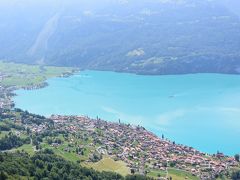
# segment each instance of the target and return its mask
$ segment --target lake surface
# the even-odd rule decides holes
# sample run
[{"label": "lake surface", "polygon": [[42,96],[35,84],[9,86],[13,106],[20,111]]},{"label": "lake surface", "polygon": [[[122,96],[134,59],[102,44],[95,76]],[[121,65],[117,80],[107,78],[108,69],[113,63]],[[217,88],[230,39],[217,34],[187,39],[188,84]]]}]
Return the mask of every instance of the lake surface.
[{"label": "lake surface", "polygon": [[185,75],[157,76],[144,76],[122,73],[91,71],[84,71],[68,78],[56,78],[48,80],[49,86],[45,88],[36,90],[20,90],[16,91],[18,96],[14,97],[16,107],[21,108],[30,112],[48,116],[52,114],[71,115],[87,115],[94,118],[98,116],[103,119],[110,121],[118,121],[119,118],[122,122],[145,126],[149,130],[160,136],[164,134],[166,138],[179,143],[188,145],[208,153],[216,153],[218,150],[227,154],[232,155],[240,152],[240,76],[236,75],[203,74]]}]

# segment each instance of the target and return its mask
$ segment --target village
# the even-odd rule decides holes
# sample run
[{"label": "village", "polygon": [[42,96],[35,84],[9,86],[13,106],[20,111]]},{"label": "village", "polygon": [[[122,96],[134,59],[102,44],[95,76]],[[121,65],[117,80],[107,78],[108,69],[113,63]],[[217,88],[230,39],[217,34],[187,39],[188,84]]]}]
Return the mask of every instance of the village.
[{"label": "village", "polygon": [[12,98],[13,94],[13,92],[12,94],[13,88],[11,87],[5,87],[0,85],[0,108],[4,108],[8,109],[14,107],[14,103],[11,98]]},{"label": "village", "polygon": [[[146,175],[152,170],[165,173],[166,177],[162,176],[157,179],[167,179],[168,168],[170,168],[186,172],[200,179],[215,179],[220,176],[226,176],[234,168],[238,168],[239,164],[234,157],[228,157],[221,153],[211,155],[200,152],[193,148],[175,143],[174,141],[170,141],[163,136],[161,138],[146,130],[144,127],[121,123],[121,121],[115,122],[110,122],[102,120],[98,118],[94,119],[84,116],[67,116],[53,115],[49,118],[33,114],[17,109],[13,111],[9,110],[4,110],[0,108],[2,118],[9,118],[17,125],[24,127],[21,131],[18,130],[14,132],[17,136],[24,135],[31,137],[36,137],[32,140],[33,150],[37,151],[41,149],[50,147],[62,152],[75,154],[74,160],[83,159],[80,161],[88,163],[100,161],[103,156],[107,156],[116,161],[124,161],[132,173]],[[67,145],[63,149],[59,149],[63,144],[65,140]],[[84,150],[90,148],[89,153],[85,153]],[[64,140],[58,137],[66,137]]]},{"label": "village", "polygon": [[[123,124],[120,122],[117,123],[104,121],[99,119],[91,119],[87,117],[79,116],[81,117],[73,116],[50,116],[53,121],[56,129],[66,131],[70,133],[76,133],[80,131],[85,131],[89,137],[92,137],[94,145],[100,154],[106,154],[106,153],[114,159],[123,161],[127,163],[129,167],[138,173],[142,174],[146,174],[148,173],[146,169],[152,169],[156,170],[167,171],[168,167],[172,167],[186,171],[202,179],[212,179],[221,174],[225,174],[230,168],[238,166],[238,164],[233,157],[227,157],[220,153],[213,155],[209,155],[200,152],[190,147],[176,144],[168,140],[164,139],[164,137],[160,138],[148,131],[142,127]],[[37,128],[35,131],[39,131]]]}]

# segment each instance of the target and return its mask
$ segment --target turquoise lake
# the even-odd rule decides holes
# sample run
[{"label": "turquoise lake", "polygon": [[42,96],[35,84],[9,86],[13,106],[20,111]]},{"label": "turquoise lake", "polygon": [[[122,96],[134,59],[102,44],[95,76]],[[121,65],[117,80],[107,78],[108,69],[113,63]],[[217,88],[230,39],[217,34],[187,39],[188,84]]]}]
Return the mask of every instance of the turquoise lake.
[{"label": "turquoise lake", "polygon": [[91,71],[84,71],[67,78],[55,78],[48,80],[49,86],[45,88],[36,90],[20,90],[16,91],[17,95],[14,99],[17,108],[21,108],[30,112],[48,116],[52,114],[71,115],[87,115],[94,118],[98,117],[110,121],[118,121],[118,118],[123,122],[142,126],[160,136],[163,134],[167,138],[180,144],[186,144],[204,152],[213,153],[220,151],[230,155],[240,152],[240,76],[236,75],[204,74],[181,75],[147,76],[122,73]]}]

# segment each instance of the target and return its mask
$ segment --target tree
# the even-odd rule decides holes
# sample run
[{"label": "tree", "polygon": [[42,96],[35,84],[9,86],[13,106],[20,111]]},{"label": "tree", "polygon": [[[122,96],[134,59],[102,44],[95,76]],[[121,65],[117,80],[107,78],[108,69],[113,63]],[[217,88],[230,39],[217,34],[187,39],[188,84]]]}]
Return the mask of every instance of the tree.
[{"label": "tree", "polygon": [[27,134],[29,135],[31,131],[29,127],[27,127]]},{"label": "tree", "polygon": [[240,178],[240,171],[234,171],[231,176],[231,179],[234,180],[239,180]]},{"label": "tree", "polygon": [[3,156],[2,155],[1,153],[0,156],[0,162],[3,162],[4,160]]},{"label": "tree", "polygon": [[24,144],[25,143],[25,139],[20,139],[22,138],[15,136],[17,135],[8,134],[10,135],[6,135],[4,138],[0,139],[0,150],[7,150],[11,149],[15,147],[18,147]]},{"label": "tree", "polygon": [[240,160],[240,155],[238,154],[237,153],[234,157],[237,162],[239,162]]},{"label": "tree", "polygon": [[176,162],[171,162],[169,163],[170,167],[174,167],[176,164]]},{"label": "tree", "polygon": [[142,175],[128,175],[128,177],[127,175],[125,179],[128,180],[146,180],[151,179],[147,177]]},{"label": "tree", "polygon": [[32,142],[34,146],[35,144],[35,146],[39,145],[39,143],[35,137]]},{"label": "tree", "polygon": [[0,180],[6,180],[7,179],[7,175],[3,172],[1,170],[0,175]]},{"label": "tree", "polygon": [[47,142],[50,146],[53,142],[52,138],[47,138]]}]

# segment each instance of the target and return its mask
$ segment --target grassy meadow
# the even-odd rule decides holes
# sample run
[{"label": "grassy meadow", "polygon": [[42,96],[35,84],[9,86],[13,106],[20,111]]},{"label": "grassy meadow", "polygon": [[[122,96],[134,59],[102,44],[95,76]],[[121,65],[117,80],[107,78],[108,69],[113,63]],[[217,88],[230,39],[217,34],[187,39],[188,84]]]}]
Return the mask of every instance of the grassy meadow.
[{"label": "grassy meadow", "polygon": [[115,161],[111,158],[107,156],[106,155],[103,159],[98,162],[94,163],[85,163],[86,167],[90,167],[96,170],[101,171],[112,171],[120,174],[124,176],[128,175],[129,173],[130,175],[130,170],[127,166],[123,161]]},{"label": "grassy meadow", "polygon": [[71,73],[77,69],[66,67],[58,67],[48,66],[30,65],[11,63],[9,63],[0,61],[0,79],[2,75],[3,77],[0,82],[0,85],[5,86],[10,86],[25,87],[41,85],[43,82],[49,78],[60,76],[64,74]]}]

